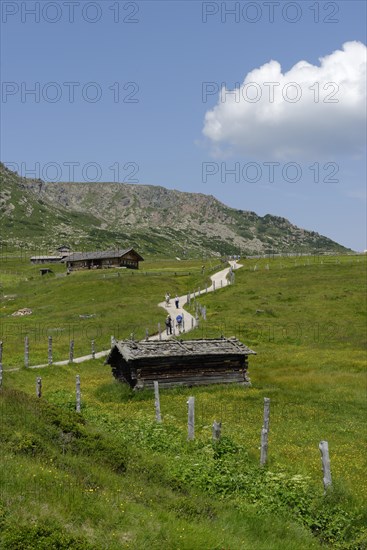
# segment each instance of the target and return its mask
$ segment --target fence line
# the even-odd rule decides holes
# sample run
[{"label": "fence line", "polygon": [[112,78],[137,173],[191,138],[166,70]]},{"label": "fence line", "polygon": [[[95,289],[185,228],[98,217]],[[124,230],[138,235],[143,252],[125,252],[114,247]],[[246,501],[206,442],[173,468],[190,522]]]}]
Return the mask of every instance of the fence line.
[{"label": "fence line", "polygon": [[[261,431],[260,460],[260,466],[265,467],[267,462],[268,450],[269,419],[270,409],[270,399],[265,397],[264,400],[264,422]],[[321,455],[323,477],[324,495],[331,489],[332,485],[329,450],[327,441],[322,441],[318,444]],[[193,441],[195,438],[195,396],[189,396],[186,402],[188,408],[187,419],[187,441]],[[154,380],[154,400],[155,418],[156,422],[162,423],[159,390],[159,382]],[[80,374],[75,376],[75,388],[76,404],[75,409],[77,413],[81,413],[81,389]],[[217,444],[221,440],[222,421],[218,421],[214,420],[212,427],[212,440],[213,444]],[[42,377],[36,377],[36,394],[37,398],[42,398]]]}]

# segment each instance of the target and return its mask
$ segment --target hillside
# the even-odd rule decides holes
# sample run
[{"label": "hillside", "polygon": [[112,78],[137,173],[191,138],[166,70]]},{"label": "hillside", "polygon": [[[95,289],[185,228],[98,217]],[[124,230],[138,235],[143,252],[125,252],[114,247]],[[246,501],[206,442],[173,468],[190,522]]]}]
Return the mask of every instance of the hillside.
[{"label": "hillside", "polygon": [[[248,259],[236,273],[234,284],[200,296],[189,306],[206,305],[207,315],[189,336],[237,336],[258,353],[249,360],[251,388],[235,384],[159,390],[163,423],[155,422],[154,393],[150,390],[135,392],[114,380],[110,369],[100,358],[82,363],[36,369],[23,368],[23,335],[28,334],[32,366],[47,359],[48,333],[53,336],[54,361],[68,357],[70,337],[75,341],[75,356],[87,354],[93,336],[97,350],[108,348],[111,334],[121,338],[138,325],[152,333],[163,313],[156,305],[165,289],[180,293],[205,285],[200,260],[185,262],[165,260],[146,261],[146,273],[111,270],[108,274],[92,270],[65,276],[40,277],[31,263],[9,254],[0,273],[2,287],[0,325],[3,370],[0,390],[2,467],[0,471],[0,549],[21,550],[159,550],[224,550],[309,550],[314,549],[365,550],[367,545],[365,453],[361,440],[366,433],[365,364],[365,256]],[[271,400],[268,466],[259,468],[259,446],[265,396]],[[333,490],[324,495],[318,443],[323,439],[329,442]],[[195,396],[195,440],[187,441],[187,397]],[[75,374],[81,375],[81,413],[75,411]],[[222,439],[212,442],[212,421],[222,421]],[[34,311],[28,318],[12,317],[12,312],[25,305]],[[42,398],[34,395],[37,376],[42,378]]]},{"label": "hillside", "polygon": [[223,204],[212,196],[196,193],[187,193],[156,186],[113,183],[51,183],[23,178],[12,172],[0,163],[0,222],[2,243],[11,246],[37,247],[45,250],[66,243],[77,249],[124,246],[128,243],[146,254],[178,255],[184,258],[189,255],[258,254],[273,252],[309,252],[322,251],[345,252],[345,248],[324,236],[297,227],[285,219],[267,214],[263,218],[253,212],[233,209]]}]

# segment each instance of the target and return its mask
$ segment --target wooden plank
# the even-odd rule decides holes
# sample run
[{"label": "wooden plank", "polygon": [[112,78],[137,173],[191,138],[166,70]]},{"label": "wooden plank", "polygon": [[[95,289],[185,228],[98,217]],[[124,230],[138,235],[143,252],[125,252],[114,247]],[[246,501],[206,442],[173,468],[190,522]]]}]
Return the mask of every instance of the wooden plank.
[{"label": "wooden plank", "polygon": [[[165,389],[169,388],[182,386],[185,387],[198,386],[202,386],[216,384],[227,384],[231,383],[244,384],[243,378],[236,379],[234,378],[224,378],[216,377],[215,379],[211,378],[210,379],[206,378],[204,379],[197,377],[193,378],[187,378],[183,380],[171,379],[159,380],[160,387]],[[142,387],[149,389],[154,387],[154,380],[142,380]]]}]

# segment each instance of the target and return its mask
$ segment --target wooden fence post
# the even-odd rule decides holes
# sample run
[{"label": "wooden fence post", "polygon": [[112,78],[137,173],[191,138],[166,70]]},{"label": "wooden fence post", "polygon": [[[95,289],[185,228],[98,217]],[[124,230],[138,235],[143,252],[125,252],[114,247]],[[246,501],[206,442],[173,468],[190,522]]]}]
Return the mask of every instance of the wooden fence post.
[{"label": "wooden fence post", "polygon": [[3,347],[3,343],[4,342],[0,341],[0,387],[2,386],[3,376],[3,366],[2,361]]},{"label": "wooden fence post", "polygon": [[76,375],[76,412],[80,413],[81,411],[81,399],[80,380],[80,375]]},{"label": "wooden fence post", "polygon": [[260,458],[260,466],[264,466],[267,460],[268,444],[268,434],[267,430],[263,427],[262,428],[261,433],[261,437]]},{"label": "wooden fence post", "polygon": [[260,459],[260,465],[263,466],[267,463],[268,445],[269,422],[270,416],[270,398],[264,397],[264,413],[263,424],[261,432],[261,436]]},{"label": "wooden fence post", "polygon": [[216,285],[215,286],[215,281],[213,281],[213,291],[215,291]]},{"label": "wooden fence post", "polygon": [[69,352],[69,363],[73,363],[74,357],[74,340],[72,340],[70,341]]},{"label": "wooden fence post", "polygon": [[187,402],[188,406],[188,440],[193,440],[194,438],[195,422],[195,397],[189,397]]},{"label": "wooden fence post", "polygon": [[154,381],[154,385],[155,403],[155,408],[156,420],[158,423],[162,422],[160,408],[159,388],[159,384],[158,381]]},{"label": "wooden fence post", "polygon": [[183,312],[182,315],[182,331],[185,332],[185,318]]},{"label": "wooden fence post", "polygon": [[42,394],[42,379],[41,377],[37,377],[36,382],[36,396],[39,398],[41,398]]},{"label": "wooden fence post", "polygon": [[270,398],[266,398],[265,396],[264,401],[264,419],[263,428],[265,428],[269,434],[269,428],[270,408]]},{"label": "wooden fence post", "polygon": [[221,422],[214,421],[213,425],[212,426],[212,437],[213,441],[217,441],[220,439],[221,435]]},{"label": "wooden fence post", "polygon": [[53,362],[52,349],[52,336],[49,336],[48,339],[48,365],[51,366]]},{"label": "wooden fence post", "polygon": [[191,317],[191,329],[195,328],[194,327],[194,319],[195,318]]},{"label": "wooden fence post", "polygon": [[221,278],[220,285],[222,289],[223,286],[223,281]]},{"label": "wooden fence post", "polygon": [[330,462],[328,445],[328,441],[321,441],[319,444],[319,449],[321,453],[322,466],[323,472],[323,476],[324,494],[332,484],[331,472],[330,467]]},{"label": "wooden fence post", "polygon": [[26,335],[24,341],[24,365],[27,369],[29,366],[29,339],[28,335]]},{"label": "wooden fence post", "polygon": [[159,340],[162,340],[161,325],[160,321],[159,323],[158,321],[158,328]]},{"label": "wooden fence post", "polygon": [[95,342],[93,339],[91,342],[91,351],[92,359],[95,359]]},{"label": "wooden fence post", "polygon": [[149,337],[149,333],[147,328],[145,332],[146,333],[145,336],[145,340],[148,341]]}]

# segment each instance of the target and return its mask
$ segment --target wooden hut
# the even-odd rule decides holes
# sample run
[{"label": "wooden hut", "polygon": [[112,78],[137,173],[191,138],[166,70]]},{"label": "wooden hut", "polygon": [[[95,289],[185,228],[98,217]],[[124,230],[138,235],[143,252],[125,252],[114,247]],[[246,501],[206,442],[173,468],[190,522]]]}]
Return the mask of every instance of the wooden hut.
[{"label": "wooden hut", "polygon": [[68,270],[89,269],[103,268],[120,267],[124,267],[138,270],[139,262],[145,260],[132,248],[124,250],[115,250],[91,252],[78,252],[72,253],[63,259],[62,261],[66,263]]},{"label": "wooden hut", "polygon": [[70,254],[70,248],[66,246],[62,246],[58,248],[57,247],[56,253],[57,251],[57,255],[44,255],[32,256],[30,259],[31,263],[34,264],[55,263],[59,263]]},{"label": "wooden hut", "polygon": [[146,387],[152,387],[156,379],[162,387],[205,385],[217,383],[231,383],[235,382],[249,384],[249,379],[247,374],[248,366],[248,356],[256,353],[238,340],[233,337],[231,338],[182,340],[173,338],[165,341],[141,341],[137,342],[129,340],[117,341],[106,360],[106,364],[111,365],[113,375],[117,380],[129,384],[131,388],[139,389]]},{"label": "wooden hut", "polygon": [[49,255],[49,256],[44,255],[40,256],[32,256],[29,261],[33,264],[42,264],[59,263],[63,260],[61,256],[53,256]]}]

